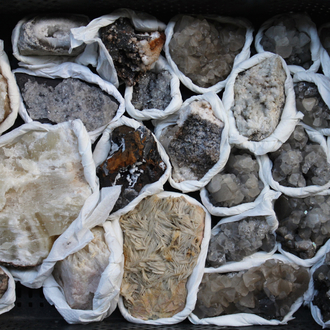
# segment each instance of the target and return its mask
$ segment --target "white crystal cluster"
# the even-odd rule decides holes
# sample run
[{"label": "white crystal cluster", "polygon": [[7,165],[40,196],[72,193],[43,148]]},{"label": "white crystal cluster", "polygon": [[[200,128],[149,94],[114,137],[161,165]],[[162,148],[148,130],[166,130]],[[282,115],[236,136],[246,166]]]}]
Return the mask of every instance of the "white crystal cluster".
[{"label": "white crystal cluster", "polygon": [[271,135],[276,128],[279,122],[285,102],[285,87],[286,74],[279,56],[275,55],[266,59],[260,63],[240,73],[237,77],[234,86],[234,103],[231,109],[235,118],[237,128],[240,134],[253,141],[260,141]]},{"label": "white crystal cluster", "polygon": [[170,42],[169,47],[171,56],[181,72],[191,79],[195,84],[201,87],[209,87],[227,78],[232,69],[235,57],[244,47],[246,29],[227,23],[220,23],[214,20],[201,19],[188,16],[184,16],[176,24],[175,31]]},{"label": "white crystal cluster", "polygon": [[217,268],[229,261],[239,261],[248,256],[258,251],[270,252],[275,246],[275,236],[267,222],[266,218],[262,216],[255,217],[248,217],[242,220],[238,221],[221,224],[219,227],[219,232],[216,234],[212,234],[209,246],[207,258],[207,263],[209,266]]},{"label": "white crystal cluster", "polygon": [[11,111],[10,107],[10,103],[8,93],[8,85],[7,81],[4,76],[0,73],[0,123],[3,122]]},{"label": "white crystal cluster", "polygon": [[259,170],[259,166],[257,160],[251,154],[240,152],[237,150],[233,149],[226,165],[223,171],[215,175],[206,187],[208,192],[211,203],[216,206],[225,207],[230,207],[238,205],[242,203],[252,202],[260,193],[264,185],[260,179],[258,174]]}]

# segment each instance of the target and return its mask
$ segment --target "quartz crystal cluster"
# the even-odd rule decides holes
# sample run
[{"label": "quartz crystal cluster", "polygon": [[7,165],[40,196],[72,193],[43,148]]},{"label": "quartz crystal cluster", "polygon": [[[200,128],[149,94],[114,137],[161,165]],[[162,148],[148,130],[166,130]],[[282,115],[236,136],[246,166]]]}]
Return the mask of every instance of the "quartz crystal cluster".
[{"label": "quartz crystal cluster", "polygon": [[325,257],[323,264],[314,271],[313,276],[315,295],[314,294],[313,304],[317,306],[320,309],[323,320],[324,323],[330,320],[330,301],[329,297],[330,291],[330,253],[328,252]]},{"label": "quartz crystal cluster", "polygon": [[220,148],[221,136],[224,125],[222,121],[215,116],[211,107],[210,103],[204,100],[197,100],[190,103],[185,107],[181,109],[180,117],[176,125],[169,126],[163,130],[159,139],[168,153],[173,167],[173,171],[172,176],[175,181],[180,182],[187,180],[199,180],[218,162],[220,155]]},{"label": "quartz crystal cluster", "polygon": [[328,128],[330,125],[330,109],[324,101],[318,90],[317,84],[308,82],[302,81],[294,84],[294,89],[296,97],[296,102],[297,110],[302,112],[304,115],[303,120],[306,124],[315,128]]},{"label": "quartz crystal cluster", "polygon": [[170,55],[178,67],[180,71],[192,80],[198,86],[206,88],[226,79],[232,69],[235,57],[240,53],[245,43],[245,39],[246,29],[233,24],[225,23],[221,23],[215,20],[210,20],[188,16],[183,16],[176,24],[173,36],[169,44]]},{"label": "quartz crystal cluster", "polygon": [[129,86],[134,85],[139,79],[142,74],[149,70],[154,62],[158,59],[164,43],[165,43],[165,33],[157,31],[151,32],[137,32],[128,18],[119,17],[114,23],[100,29],[100,37],[106,48],[111,56],[119,78],[120,78]]},{"label": "quartz crystal cluster", "polygon": [[212,234],[209,246],[207,258],[207,266],[209,266],[217,268],[229,261],[240,261],[245,257],[251,255],[256,252],[261,251],[269,252],[275,248],[275,235],[273,230],[269,225],[265,216],[257,216],[255,217],[247,217],[241,220],[233,222],[224,223],[219,226],[217,233]]},{"label": "quartz crystal cluster", "polygon": [[116,185],[122,185],[122,192],[115,205],[113,211],[123,208],[137,196],[145,185],[158,181],[164,173],[166,169],[166,165],[163,161],[158,151],[157,144],[150,130],[143,126],[141,126],[136,129],[126,126],[120,126],[112,131],[110,143],[111,147],[107,159],[97,167],[97,174],[100,180],[100,184],[101,188]]},{"label": "quartz crystal cluster", "polygon": [[91,189],[84,176],[84,170],[78,148],[77,138],[68,126],[61,126],[46,132],[31,131],[22,135],[19,139],[0,148],[0,263],[18,266],[34,266],[41,263],[47,256],[55,239],[64,232],[71,223],[78,215],[85,201],[91,194]]},{"label": "quartz crystal cluster", "polygon": [[5,271],[0,267],[0,300],[2,297],[6,292],[8,288],[9,278],[9,277]]},{"label": "quartz crystal cluster", "polygon": [[276,232],[277,233],[276,240],[281,243],[283,249],[303,259],[313,258],[318,250],[330,237],[330,196],[317,195],[304,198],[295,198],[282,195],[276,200],[274,208],[279,222],[279,226]]},{"label": "quartz crystal cluster", "polygon": [[186,284],[188,279],[197,263],[204,230],[205,212],[201,206],[190,203],[184,196],[176,197],[169,196],[160,198],[156,195],[142,199],[136,208],[120,218],[120,222],[124,237],[124,250],[125,260],[123,281],[121,287],[121,294],[129,314],[136,318],[145,320],[171,317],[180,312],[185,308],[187,296]]},{"label": "quartz crystal cluster", "polygon": [[275,19],[271,26],[265,31],[261,40],[261,44],[265,51],[269,51],[277,54],[284,58],[288,65],[296,65],[301,66],[308,70],[312,63],[310,48],[311,40],[308,34],[298,30],[294,18],[285,15],[276,19]]},{"label": "quartz crystal cluster", "polygon": [[172,77],[169,71],[165,70],[158,73],[152,71],[148,71],[141,76],[139,80],[134,87],[133,92],[132,99],[132,103],[135,108],[139,110],[148,109],[155,109],[164,110],[168,106],[172,99],[171,94],[171,81]]},{"label": "quartz crystal cluster", "polygon": [[303,187],[311,185],[317,185],[321,186],[327,184],[330,180],[330,165],[327,161],[327,157],[324,151],[320,145],[310,141],[302,125],[297,125],[290,137],[276,152],[269,153],[269,157],[273,163],[272,173],[273,179],[283,186],[294,187]]},{"label": "quartz crystal cluster", "polygon": [[110,95],[102,91],[100,87],[92,85],[78,79],[71,78],[63,79],[58,79],[42,78],[16,72],[15,76],[24,102],[31,119],[43,122],[59,123],[75,119],[79,119],[85,124],[87,131],[92,131],[105,125],[109,124],[116,114],[119,107],[118,101]]},{"label": "quartz crystal cluster", "polygon": [[10,103],[8,92],[8,84],[6,78],[0,73],[0,124],[5,120],[10,113],[11,112]]},{"label": "quartz crystal cluster", "polygon": [[271,135],[278,125],[286,99],[284,85],[285,87],[286,74],[279,56],[275,55],[266,59],[252,67],[240,73],[236,78],[234,86],[234,103],[231,109],[235,118],[236,126],[240,134],[253,141],[260,141]]},{"label": "quartz crystal cluster", "polygon": [[54,268],[53,275],[55,279],[61,287],[64,293],[67,302],[70,307],[74,309],[87,310],[93,309],[93,301],[94,295],[98,287],[101,276],[109,262],[110,251],[105,240],[105,235],[103,227],[94,227],[91,231],[95,238],[82,249],[75,253],[71,254],[61,261],[57,262]]},{"label": "quartz crystal cluster", "polygon": [[255,157],[247,152],[240,151],[237,149],[232,149],[231,154],[223,171],[215,175],[206,187],[209,194],[210,201],[214,206],[223,207],[230,207],[238,205],[242,203],[253,202],[260,193],[264,185],[260,179],[258,174],[259,170],[259,166]]},{"label": "quartz crystal cluster", "polygon": [[291,264],[287,264],[278,260],[272,259],[259,266],[253,267],[245,271],[224,274],[214,273],[205,273],[199,289],[196,307],[193,313],[200,318],[211,317],[239,313],[246,313],[255,314],[267,319],[275,319],[282,320],[285,315],[289,312],[291,307],[296,300],[301,297],[307,289],[309,281],[309,272],[304,268]]}]

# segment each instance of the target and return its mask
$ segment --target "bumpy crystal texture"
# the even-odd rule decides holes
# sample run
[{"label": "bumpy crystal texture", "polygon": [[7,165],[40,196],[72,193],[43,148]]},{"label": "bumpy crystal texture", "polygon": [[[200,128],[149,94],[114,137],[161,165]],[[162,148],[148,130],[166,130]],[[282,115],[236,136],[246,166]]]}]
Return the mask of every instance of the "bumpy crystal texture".
[{"label": "bumpy crystal texture", "polygon": [[40,78],[20,73],[16,73],[16,77],[27,111],[32,119],[43,122],[61,123],[69,120],[80,119],[85,125],[87,130],[91,131],[108,124],[116,114],[119,104],[112,96],[102,91],[100,87],[86,83],[78,79],[69,78],[65,79],[60,79]]},{"label": "bumpy crystal texture", "polygon": [[286,73],[282,65],[281,59],[277,56],[273,56],[266,59],[260,63],[240,73],[237,77],[234,86],[234,103],[231,109],[234,115],[238,131],[242,135],[253,141],[259,141],[264,139],[271,135],[276,128],[279,122],[285,102],[285,87]]},{"label": "bumpy crystal texture", "polygon": [[85,201],[91,195],[91,190],[84,176],[84,170],[78,148],[77,138],[69,128],[61,126],[48,132],[29,132],[23,135],[16,141],[0,148],[0,261],[5,264],[11,264],[17,266],[34,266],[41,263],[47,256],[56,237],[64,232],[71,223],[78,215]]},{"label": "bumpy crystal texture", "polygon": [[120,222],[124,235],[124,249],[125,261],[123,281],[121,287],[121,294],[124,300],[124,305],[132,316],[145,320],[171,317],[185,308],[187,296],[186,282],[196,265],[200,250],[200,245],[203,237],[205,213],[202,207],[188,202],[184,196],[178,197],[168,197],[160,198],[154,195],[143,199],[134,210],[121,217]]},{"label": "bumpy crystal texture", "polygon": [[206,187],[209,194],[210,201],[214,206],[225,207],[230,207],[238,205],[242,203],[253,202],[260,193],[264,185],[260,179],[258,174],[259,170],[259,166],[257,161],[254,156],[246,152],[236,149],[232,149],[229,159],[223,171],[213,177],[209,184]]},{"label": "bumpy crystal texture", "polygon": [[276,232],[277,236],[276,238],[282,245],[283,249],[303,259],[311,258],[314,257],[319,248],[330,238],[330,196],[314,196],[303,198],[294,198],[283,195],[282,194],[275,203],[275,211],[279,222],[279,226]]},{"label": "bumpy crystal texture", "polygon": [[164,173],[166,169],[166,165],[161,158],[157,148],[157,144],[150,130],[143,126],[141,126],[136,129],[126,126],[121,126],[113,130],[110,143],[111,147],[109,155],[105,161],[97,167],[97,174],[100,180],[100,187],[106,187],[116,185],[122,185],[122,192],[113,209],[113,212],[124,207],[136,197],[145,185],[158,181]]},{"label": "bumpy crystal texture", "polygon": [[181,72],[191,79],[195,84],[201,87],[209,87],[217,83],[226,79],[232,69],[235,57],[241,52],[245,42],[245,36],[246,30],[233,24],[221,23],[213,20],[201,19],[188,16],[183,16],[176,24],[173,36],[169,44],[169,48],[171,56]]},{"label": "bumpy crystal texture", "polygon": [[323,264],[315,270],[313,274],[314,286],[315,293],[313,303],[315,305],[320,309],[323,320],[324,323],[330,320],[330,298],[329,300],[330,294],[330,253],[328,252],[326,256]]},{"label": "bumpy crystal texture", "polygon": [[104,230],[102,227],[94,227],[91,231],[94,236],[94,239],[79,251],[68,256],[63,260],[56,263],[53,273],[54,278],[62,288],[67,302],[70,307],[74,309],[89,310],[93,309],[93,301],[94,295],[98,287],[101,276],[107,266],[108,266],[110,253],[105,239]]},{"label": "bumpy crystal texture", "polygon": [[221,224],[219,227],[220,229],[217,234],[212,234],[209,246],[207,258],[207,266],[215,267],[219,267],[229,261],[239,261],[248,256],[258,251],[270,252],[275,247],[275,237],[274,233],[268,224],[266,218],[263,216],[258,216],[254,217],[248,217],[238,221]]},{"label": "bumpy crystal texture", "polygon": [[308,70],[312,63],[310,50],[311,38],[304,32],[298,30],[294,19],[285,15],[274,20],[271,27],[266,30],[261,40],[261,44],[265,51],[269,51],[277,54],[284,58],[288,65],[299,65]]},{"label": "bumpy crystal texture", "polygon": [[0,124],[5,120],[10,113],[11,112],[10,103],[8,92],[8,85],[7,81],[0,71]]},{"label": "bumpy crystal texture", "polygon": [[173,167],[173,171],[172,176],[175,181],[180,182],[186,180],[199,180],[218,162],[220,155],[220,148],[221,136],[224,124],[221,120],[214,116],[211,106],[206,100],[192,102],[183,109],[181,109],[180,118],[177,125],[169,126],[163,130],[161,137],[159,139],[168,153]]},{"label": "bumpy crystal texture", "polygon": [[328,53],[329,55],[330,53],[330,27],[325,27],[321,29],[319,37],[322,45],[326,50]]},{"label": "bumpy crystal texture", "polygon": [[121,78],[127,85],[131,86],[135,84],[143,73],[150,69],[153,63],[158,59],[164,43],[165,43],[165,33],[157,31],[151,32],[137,32],[128,18],[119,17],[114,23],[100,29],[100,35],[101,39],[111,56],[119,78]]},{"label": "bumpy crystal texture", "polygon": [[6,292],[8,288],[9,277],[5,271],[0,267],[0,300],[2,297]]},{"label": "bumpy crystal texture", "polygon": [[301,125],[297,125],[290,137],[276,152],[269,153],[269,157],[273,163],[272,173],[273,179],[283,186],[294,187],[303,187],[311,185],[324,185],[330,181],[330,165],[327,161],[327,157],[321,146],[309,140],[308,136],[304,129]]},{"label": "bumpy crystal texture", "polygon": [[164,110],[168,106],[171,101],[171,81],[172,77],[169,71],[165,70],[158,73],[152,71],[148,71],[144,73],[134,87],[133,91],[132,100],[131,102],[135,108],[139,110],[148,109],[155,109]]},{"label": "bumpy crystal texture", "polygon": [[304,114],[303,121],[306,124],[315,128],[326,128],[330,127],[330,110],[324,101],[318,90],[318,87],[313,83],[302,81],[294,84],[294,89],[296,97],[296,102],[297,110],[302,112]]},{"label": "bumpy crystal texture", "polygon": [[233,273],[222,274],[214,273],[205,273],[199,289],[196,307],[193,313],[200,318],[211,317],[239,313],[246,313],[255,314],[267,319],[275,319],[282,320],[284,316],[288,313],[292,305],[298,298],[302,296],[307,289],[309,280],[309,273],[305,268],[290,264],[283,263],[282,261],[272,259],[259,266],[250,268],[249,270]]}]

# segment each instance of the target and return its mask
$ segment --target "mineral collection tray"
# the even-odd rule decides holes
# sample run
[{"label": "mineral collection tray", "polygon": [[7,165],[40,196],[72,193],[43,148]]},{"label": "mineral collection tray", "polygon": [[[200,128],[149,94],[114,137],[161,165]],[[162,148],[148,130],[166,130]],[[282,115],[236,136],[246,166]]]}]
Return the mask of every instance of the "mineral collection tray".
[{"label": "mineral collection tray", "polygon": [[[33,0],[1,0],[0,5],[0,37],[5,43],[5,50],[10,59],[11,65],[13,69],[17,67],[17,61],[11,55],[12,51],[11,44],[11,32],[19,20],[29,14],[53,12],[67,12],[87,14],[91,19],[109,13],[118,8],[129,8],[150,13],[165,23],[177,13],[198,14],[214,14],[226,16],[240,16],[249,19],[253,24],[256,32],[261,23],[274,15],[287,12],[305,12],[309,14],[317,26],[330,21],[330,2],[326,0],[239,0],[223,1],[205,0],[201,1],[195,0],[154,0],[150,1],[140,0],[123,0],[119,1],[109,0],[105,1],[99,0],[53,0],[49,1]],[[16,300],[15,307],[9,312],[0,315],[0,330],[21,329],[86,329],[107,329],[111,327],[115,329],[216,329],[216,326],[193,325],[187,320],[177,325],[163,326],[140,325],[128,323],[121,315],[118,309],[108,318],[99,323],[93,323],[86,325],[68,325],[53,306],[49,305],[43,295],[42,289],[35,290],[27,288],[17,283],[16,290]],[[298,329],[303,330],[321,329],[312,318],[310,311],[307,307],[302,307],[294,314],[295,318],[288,324],[280,327],[284,330]],[[275,329],[275,326],[250,326],[241,328],[246,330],[257,329]],[[192,94],[183,88],[182,92],[185,99]],[[16,127],[22,124],[22,120],[17,119]],[[196,192],[192,197],[200,197]]]}]

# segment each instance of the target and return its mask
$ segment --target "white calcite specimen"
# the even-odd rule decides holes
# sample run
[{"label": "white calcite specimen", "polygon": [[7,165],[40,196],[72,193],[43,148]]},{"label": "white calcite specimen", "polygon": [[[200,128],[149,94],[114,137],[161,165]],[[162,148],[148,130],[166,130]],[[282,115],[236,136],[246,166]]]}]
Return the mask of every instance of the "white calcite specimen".
[{"label": "white calcite specimen", "polygon": [[281,320],[289,311],[294,302],[304,294],[308,287],[309,279],[309,273],[305,268],[292,264],[287,264],[278,260],[272,259],[259,266],[253,267],[245,271],[224,274],[210,273],[205,273],[199,289],[196,307],[193,313],[200,318],[211,317],[239,313],[246,313],[255,314],[267,319],[274,319]]},{"label": "white calcite specimen", "polygon": [[0,73],[0,124],[5,120],[10,113],[11,112],[10,103],[8,92],[8,83],[4,76]]},{"label": "white calcite specimen", "polygon": [[259,170],[259,166],[257,160],[250,154],[241,152],[235,149],[233,149],[226,165],[222,172],[215,175],[206,187],[208,192],[211,203],[216,206],[223,207],[230,207],[238,205],[242,203],[252,202],[260,193],[264,185],[260,179],[258,174]]},{"label": "white calcite specimen", "polygon": [[69,53],[70,47],[70,29],[87,25],[89,20],[86,16],[70,14],[72,15],[51,15],[37,16],[27,20],[20,26],[19,37],[17,45],[19,51],[21,55],[58,55],[75,56],[82,52],[84,46],[75,48],[71,53]]},{"label": "white calcite specimen", "polygon": [[219,267],[229,261],[240,261],[245,257],[251,255],[256,252],[261,251],[270,252],[275,246],[275,236],[265,217],[261,216],[255,217],[248,217],[242,220],[238,221],[221,224],[219,227],[219,232],[216,234],[212,234],[209,246],[207,258],[207,265],[213,267]]},{"label": "white calcite specimen", "polygon": [[187,180],[199,180],[218,162],[220,155],[220,148],[221,136],[224,124],[221,120],[215,117],[210,104],[204,100],[190,102],[186,107],[180,109],[180,117],[177,122],[177,125],[169,126],[163,130],[159,139],[168,153],[173,167],[172,177],[175,181],[180,182]]},{"label": "white calcite specimen", "polygon": [[232,69],[235,57],[239,54],[243,47],[245,42],[245,36],[246,30],[233,24],[221,23],[214,20],[200,19],[189,16],[183,16],[176,24],[175,31],[170,42],[169,47],[171,56],[181,72],[191,79],[195,84],[201,87],[209,87],[217,83],[226,79]]},{"label": "white calcite specimen", "polygon": [[234,89],[234,103],[231,109],[235,118],[237,128],[240,134],[253,141],[260,141],[266,138],[273,133],[279,122],[285,102],[285,87],[286,74],[279,56],[274,55],[268,58],[256,65],[240,73],[235,80]]},{"label": "white calcite specimen", "polygon": [[93,297],[98,287],[101,276],[103,272],[109,263],[110,252],[105,239],[104,229],[101,227],[96,227],[91,230],[95,238],[82,249],[75,253],[70,255],[63,260],[56,263],[53,273],[54,278],[59,284],[63,290],[67,302],[70,307],[74,309],[89,310],[93,309]]},{"label": "white calcite specimen", "polygon": [[280,149],[273,153],[269,153],[269,157],[273,163],[272,173],[273,179],[283,186],[296,187],[303,187],[311,185],[324,185],[330,181],[330,165],[327,161],[327,157],[324,151],[320,145],[310,141],[307,134],[302,126],[298,125],[293,132],[287,142],[282,145]]},{"label": "white calcite specimen", "polygon": [[124,251],[125,259],[124,274],[121,289],[121,294],[124,300],[124,304],[128,311],[133,317],[145,320],[171,317],[185,308],[187,295],[186,282],[196,265],[200,250],[200,245],[203,237],[205,213],[202,207],[189,203],[184,196],[159,198],[155,195],[142,200],[134,210],[121,217],[120,222],[124,237]]},{"label": "white calcite specimen", "polygon": [[330,196],[314,196],[303,198],[295,198],[281,195],[275,203],[275,210],[279,223],[276,239],[281,243],[283,249],[303,259],[313,258],[319,249],[330,237]]},{"label": "white calcite specimen", "polygon": [[34,266],[41,263],[47,256],[56,237],[62,233],[78,215],[85,201],[91,193],[91,189],[85,179],[84,172],[78,148],[77,138],[68,127],[61,126],[48,132],[34,131],[27,132],[14,142],[0,148],[0,263],[18,266]]}]

